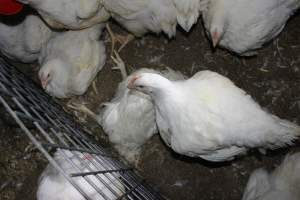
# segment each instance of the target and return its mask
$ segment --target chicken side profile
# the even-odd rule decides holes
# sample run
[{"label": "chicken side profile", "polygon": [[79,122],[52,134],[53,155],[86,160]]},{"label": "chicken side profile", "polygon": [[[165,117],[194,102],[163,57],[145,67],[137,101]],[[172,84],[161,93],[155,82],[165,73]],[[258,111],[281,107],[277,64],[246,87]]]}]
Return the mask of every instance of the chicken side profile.
[{"label": "chicken side profile", "polygon": [[67,98],[76,95],[81,95],[85,93],[90,84],[97,74],[102,68],[104,66],[106,57],[104,44],[99,39],[103,26],[100,24],[90,28],[77,31],[70,31],[62,32],[53,37],[42,50],[39,58],[39,62],[41,66],[39,73],[39,77],[42,85],[46,92],[55,97],[62,98]]},{"label": "chicken side profile", "polygon": [[286,156],[281,165],[276,168],[272,173],[268,173],[265,169],[258,169],[253,172],[250,177],[247,184],[242,200],[300,200],[300,173],[299,175],[300,168],[300,153],[294,153],[296,154]]},{"label": "chicken side profile", "polygon": [[[37,193],[37,200],[85,200],[86,198],[57,170],[50,163],[46,168],[41,175],[39,179],[39,183]],[[118,173],[108,173],[106,174],[98,174],[97,176],[93,175],[87,176],[84,179],[82,176],[76,177],[71,178],[74,182],[90,199],[97,200],[112,199],[116,199],[122,195],[126,191],[121,181],[118,176]],[[66,150],[59,150],[54,154],[54,159],[58,164],[67,174],[89,172],[103,170],[107,170],[98,163],[95,155],[85,154],[77,152],[73,152]],[[92,186],[94,185],[98,188],[97,190]],[[106,183],[107,185],[103,184]]]},{"label": "chicken side profile", "polygon": [[21,2],[29,5],[38,11],[38,12],[51,27],[58,29],[64,28],[67,29],[82,29],[87,28],[99,23],[106,22],[110,17],[110,15],[102,5],[100,0],[87,0],[89,1],[83,0],[18,0]]},{"label": "chicken side profile", "polygon": [[202,71],[195,74],[192,78],[182,81],[171,81],[157,74],[145,73],[140,74],[132,78],[129,82],[128,87],[145,93],[151,96],[155,106],[156,112],[156,120],[159,131],[165,143],[171,147],[177,153],[193,157],[200,157],[206,160],[213,161],[224,161],[233,159],[234,156],[245,153],[248,148],[268,148],[272,149],[282,147],[292,143],[300,134],[300,127],[288,121],[279,118],[266,112],[248,95],[244,91],[237,87],[227,78],[217,73],[210,71]]},{"label": "chicken side profile", "polygon": [[45,45],[50,38],[53,33],[44,23],[38,16],[32,15],[27,15],[16,24],[7,24],[3,22],[0,22],[0,50],[2,54],[11,59],[21,62],[27,63],[31,63],[37,60],[39,56],[42,46]]},{"label": "chicken side profile", "polygon": [[146,72],[159,74],[172,80],[179,80],[184,79],[184,76],[180,73],[169,68],[165,70],[159,71],[144,68],[140,69],[128,76],[127,76],[124,62],[121,59],[118,55],[114,59],[117,65],[116,69],[120,69],[124,80],[119,85],[114,97],[111,101],[102,104],[100,111],[97,115],[82,105],[78,105],[79,110],[84,111],[92,117],[103,127],[104,131],[108,136],[110,141],[118,152],[122,156],[130,163],[136,166],[138,165],[142,145],[146,143],[157,131],[155,119],[155,112],[153,104],[150,97],[146,94],[136,91],[130,91],[127,87],[129,80],[138,75]]},{"label": "chicken side profile", "polygon": [[163,32],[169,36],[169,37],[173,37],[175,35],[177,22],[176,17],[176,9],[172,1],[173,0],[103,0],[103,4],[106,9],[110,12],[112,17],[129,31],[135,35],[139,37],[143,35],[148,32],[158,33]]},{"label": "chicken side profile", "polygon": [[218,45],[233,52],[243,56],[251,56],[256,54],[255,50],[259,49],[266,43],[278,36],[285,26],[286,22],[295,11],[300,7],[300,0],[254,0],[250,1],[246,0],[211,0],[207,10],[203,12],[203,18],[205,27],[211,39],[214,46]]}]

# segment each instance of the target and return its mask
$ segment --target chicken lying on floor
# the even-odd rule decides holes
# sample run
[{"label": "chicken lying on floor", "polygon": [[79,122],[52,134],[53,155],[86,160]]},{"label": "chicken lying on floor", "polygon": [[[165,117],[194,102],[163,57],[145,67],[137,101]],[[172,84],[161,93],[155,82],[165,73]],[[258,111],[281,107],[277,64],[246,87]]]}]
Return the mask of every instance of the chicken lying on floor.
[{"label": "chicken lying on floor", "polygon": [[170,37],[174,36],[176,32],[176,27],[177,23],[176,18],[176,10],[172,0],[116,0],[103,0],[103,4],[105,8],[109,11],[114,19],[123,26],[129,31],[135,35],[139,37],[143,35],[148,32],[159,33],[163,31],[165,33]]},{"label": "chicken lying on floor", "polygon": [[103,26],[99,24],[87,29],[76,31],[70,31],[62,32],[53,37],[42,50],[39,58],[39,62],[41,66],[39,73],[39,77],[42,85],[46,92],[55,97],[62,98],[66,98],[75,95],[81,95],[85,93],[90,84],[97,74],[102,68],[104,66],[106,57],[104,44],[99,39]]},{"label": "chicken lying on floor", "polygon": [[128,85],[129,88],[142,92],[151,96],[155,106],[156,112],[156,120],[159,131],[165,143],[171,147],[177,153],[193,157],[200,157],[209,161],[225,161],[233,159],[237,155],[242,154],[246,152],[248,148],[272,149],[282,147],[291,144],[300,134],[300,127],[293,123],[279,118],[266,112],[244,91],[237,87],[227,78],[217,73],[209,71],[202,71],[195,74],[192,78],[182,81],[171,81],[161,75],[150,73],[142,73],[131,78]]},{"label": "chicken lying on floor", "polygon": [[38,16],[33,15],[29,14],[24,19],[20,19],[20,22],[16,24],[5,24],[4,22],[0,22],[0,49],[1,53],[11,59],[21,62],[27,63],[31,63],[37,60],[41,49],[44,44],[51,38],[52,32],[44,23]]},{"label": "chicken lying on floor", "polygon": [[99,114],[97,115],[82,105],[73,108],[86,112],[90,115],[102,126],[110,141],[119,153],[121,155],[130,163],[136,166],[138,165],[140,152],[143,144],[155,134],[157,130],[155,119],[155,111],[150,97],[143,93],[136,91],[130,91],[127,87],[128,82],[131,78],[136,76],[141,73],[147,72],[151,73],[160,74],[172,80],[179,80],[184,79],[184,75],[169,68],[160,72],[150,69],[140,69],[127,77],[125,66],[118,54],[116,59],[114,59],[117,64],[117,68],[121,70],[122,74],[124,80],[120,83],[118,88],[114,97],[110,102],[104,103]]},{"label": "chicken lying on floor", "polygon": [[82,29],[90,27],[96,24],[102,23],[107,21],[110,17],[110,15],[102,5],[100,0],[95,0],[37,0],[18,0],[24,4],[28,4],[32,7],[38,11],[38,12],[49,25],[54,28],[59,29],[63,28],[68,29]]},{"label": "chicken lying on floor", "polygon": [[250,177],[243,196],[242,200],[300,200],[300,184],[299,186],[300,180],[300,153],[294,153],[296,154],[286,156],[286,157],[283,161],[280,166],[275,169],[272,173],[268,173],[265,169],[258,169],[253,172]]},{"label": "chicken lying on floor", "polygon": [[300,0],[243,0],[212,0],[207,11],[203,12],[203,18],[206,29],[210,36],[214,46],[218,45],[238,54],[246,56],[250,56],[255,54],[255,51],[274,38],[282,31],[287,21],[294,12],[300,7]]},{"label": "chicken lying on floor", "polygon": [[168,35],[169,38],[175,36],[177,23],[176,16],[177,12],[174,3],[170,0],[109,0],[103,0],[103,4],[105,8],[109,11],[113,19],[115,20],[130,32],[135,35],[128,35],[127,37],[113,34],[108,25],[108,31],[111,37],[112,47],[112,52],[114,51],[115,43],[119,42],[121,45],[118,51],[119,51],[128,43],[133,40],[134,36],[141,37],[148,32],[157,33],[157,34],[163,32]]},{"label": "chicken lying on floor", "polygon": [[[79,191],[71,185],[65,177],[50,164],[49,164],[43,172],[39,180],[39,184],[37,192],[37,200],[83,200],[88,199],[83,197]],[[109,173],[105,174],[98,174],[97,177],[93,175],[85,176],[86,180],[82,177],[75,177],[71,178],[78,187],[91,199],[99,200],[110,199],[116,199],[125,193],[125,189],[121,181],[116,173]],[[66,150],[58,150],[55,154],[54,159],[58,164],[67,174],[87,172],[105,170],[101,165],[101,169],[94,154],[92,157],[90,154],[85,155],[81,153],[77,152],[73,152]],[[102,194],[101,194],[92,186],[93,184],[100,190]],[[102,183],[105,182],[108,186],[108,187]],[[74,165],[70,165],[72,161]],[[113,190],[116,193],[112,193]]]}]

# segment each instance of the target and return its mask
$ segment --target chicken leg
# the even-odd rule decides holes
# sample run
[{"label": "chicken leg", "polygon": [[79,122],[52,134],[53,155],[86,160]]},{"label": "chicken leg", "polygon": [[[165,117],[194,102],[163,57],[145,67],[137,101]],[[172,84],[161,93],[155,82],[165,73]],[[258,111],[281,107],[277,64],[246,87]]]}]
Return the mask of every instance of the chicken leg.
[{"label": "chicken leg", "polygon": [[106,28],[111,38],[111,56],[112,54],[115,50],[116,49],[114,49],[117,42],[121,44],[122,45],[118,48],[117,52],[120,52],[128,43],[134,39],[134,36],[132,34],[128,34],[127,36],[120,35],[118,34],[114,34],[109,25],[108,23],[106,26]]},{"label": "chicken leg", "polygon": [[124,61],[121,58],[117,51],[114,51],[114,56],[111,56],[111,58],[116,65],[117,66],[112,67],[112,69],[117,69],[121,71],[122,78],[124,81],[127,77],[128,76],[127,73]]},{"label": "chicken leg", "polygon": [[68,107],[72,109],[83,113],[90,117],[96,121],[98,120],[97,115],[83,104],[75,103],[74,102],[70,104],[67,104],[67,108]]}]

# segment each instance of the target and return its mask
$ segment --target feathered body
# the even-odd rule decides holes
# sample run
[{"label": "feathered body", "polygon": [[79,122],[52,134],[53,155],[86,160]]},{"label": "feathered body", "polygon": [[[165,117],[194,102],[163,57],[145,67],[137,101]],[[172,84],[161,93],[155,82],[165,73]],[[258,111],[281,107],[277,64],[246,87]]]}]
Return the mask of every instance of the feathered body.
[{"label": "feathered body", "polygon": [[48,43],[42,50],[39,60],[41,67],[39,74],[41,81],[46,79],[44,86],[47,93],[59,98],[66,98],[75,95],[81,95],[86,92],[88,87],[94,78],[104,65],[106,57],[104,44],[99,39],[103,25],[97,25],[90,28],[77,31],[68,31],[57,34],[56,37],[51,38]]},{"label": "feathered body", "polygon": [[176,27],[177,23],[176,18],[176,9],[172,1],[173,0],[104,0],[103,2],[104,6],[111,14],[114,19],[128,30],[137,36],[141,36],[148,32],[152,32],[157,33],[164,32],[170,37],[174,36],[176,32]]},{"label": "feathered body", "polygon": [[300,5],[300,0],[250,0],[252,1],[244,0],[211,0],[208,10],[203,13],[203,18],[206,29],[211,37],[217,37],[215,43],[218,43],[222,47],[241,55],[253,55],[254,51],[260,48],[265,44],[277,36],[282,30],[290,17]]},{"label": "feathered body", "polygon": [[284,200],[282,199],[291,200],[300,200],[300,173],[299,175],[300,167],[300,153],[294,153],[296,154],[286,156],[286,157],[279,167],[276,168],[272,173],[268,173],[265,169],[258,169],[253,172],[250,177],[243,196],[242,200]]},{"label": "feathered body", "polygon": [[208,71],[202,71],[197,73],[190,79],[183,81],[171,81],[158,75],[146,73],[141,74],[129,87],[133,88],[146,93],[152,97],[156,110],[156,117],[158,128],[163,139],[172,149],[178,153],[194,157],[198,156],[211,161],[223,161],[233,159],[235,155],[242,154],[249,148],[278,148],[292,143],[300,133],[300,127],[288,121],[279,118],[266,112],[248,95],[242,90],[234,85],[229,79],[214,72]]},{"label": "feathered body", "polygon": [[83,0],[18,0],[21,2],[27,4],[36,9],[39,13],[51,27],[61,29],[59,28],[74,29],[80,29],[87,28],[99,23],[105,22],[109,19],[110,15],[103,6],[99,0],[87,0],[89,1]]},{"label": "feathered body", "polygon": [[0,23],[0,50],[3,54],[9,58],[26,63],[30,63],[37,60],[41,49],[44,44],[50,39],[52,32],[44,23],[38,16],[32,15],[28,15],[17,24],[8,25],[8,24]]},{"label": "feathered body", "polygon": [[141,69],[128,76],[127,79],[120,83],[114,98],[110,102],[104,103],[105,107],[101,111],[97,118],[98,123],[103,127],[104,131],[108,134],[110,142],[113,144],[120,154],[126,158],[131,163],[135,163],[138,159],[142,145],[156,133],[157,129],[155,119],[155,110],[150,97],[146,94],[136,91],[131,91],[127,88],[128,82],[131,78],[141,73],[148,72],[160,74],[172,80],[177,80],[184,79],[184,76],[178,72],[171,70],[169,68],[161,72],[150,69]]},{"label": "feathered body", "polygon": [[171,0],[173,1],[177,11],[177,21],[180,26],[187,32],[189,32],[189,31],[193,25],[194,24],[197,22],[200,12],[203,12],[201,11],[206,10],[209,2],[209,0]]},{"label": "feathered body", "polygon": [[[73,187],[56,168],[55,169],[50,163],[43,172],[39,180],[39,184],[37,192],[37,200],[84,200],[87,199],[83,197],[76,188]],[[125,189],[121,181],[115,172],[113,176],[110,172],[105,175],[101,174],[98,175],[99,179],[94,175],[85,177],[88,179],[100,189],[102,193],[102,195],[97,192],[92,186],[91,184],[86,181],[83,177],[78,177],[72,178],[77,186],[78,186],[92,199],[96,200],[113,199],[117,199],[117,197],[121,196]],[[58,150],[55,154],[54,159],[63,170],[68,174],[74,173],[83,172],[99,171],[99,164],[95,167],[94,163],[97,163],[97,160],[91,156],[76,152],[72,152],[65,150]],[[111,190],[104,185],[103,182],[106,182],[110,188],[118,193],[116,194],[112,193]],[[76,167],[72,166],[70,162],[66,158],[73,162]],[[105,170],[104,168],[100,170]]]}]

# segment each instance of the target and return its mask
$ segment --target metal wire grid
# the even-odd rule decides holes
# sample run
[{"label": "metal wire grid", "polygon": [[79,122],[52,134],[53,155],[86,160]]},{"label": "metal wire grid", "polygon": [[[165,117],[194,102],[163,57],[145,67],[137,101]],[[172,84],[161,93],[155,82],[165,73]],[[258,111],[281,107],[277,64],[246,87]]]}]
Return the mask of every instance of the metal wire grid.
[{"label": "metal wire grid", "polygon": [[[126,166],[115,158],[108,152],[87,136],[88,131],[77,124],[68,114],[64,112],[62,107],[56,103],[35,84],[4,59],[0,57],[0,101],[5,108],[22,129],[32,142],[44,155],[49,161],[80,193],[85,199],[92,200],[83,188],[73,179],[80,176],[96,191],[101,195],[103,199],[164,199],[156,192],[140,177],[134,173],[133,169]],[[77,173],[69,173],[63,169],[50,153],[53,150],[59,151],[64,159],[72,166],[72,171]],[[67,155],[71,153],[73,158],[76,158],[76,162]],[[110,195],[104,192],[103,187],[110,192]],[[93,159],[84,159],[87,156]]]}]

